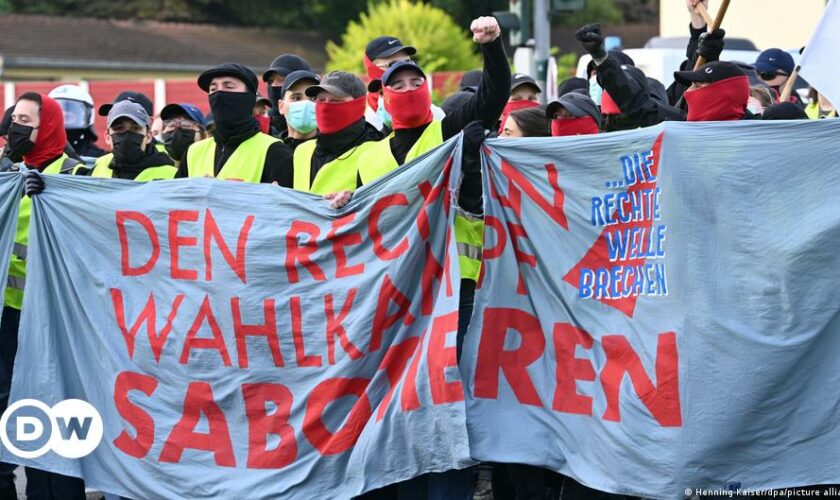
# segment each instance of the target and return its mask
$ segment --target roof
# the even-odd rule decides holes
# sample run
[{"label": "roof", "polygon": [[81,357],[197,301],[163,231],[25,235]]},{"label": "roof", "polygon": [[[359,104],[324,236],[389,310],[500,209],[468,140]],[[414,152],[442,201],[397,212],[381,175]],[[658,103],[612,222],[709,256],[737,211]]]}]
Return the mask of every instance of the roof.
[{"label": "roof", "polygon": [[240,62],[261,73],[276,56],[282,53],[295,53],[307,59],[315,70],[322,69],[327,61],[324,46],[328,37],[319,32],[219,26],[213,25],[99,19],[12,14],[0,16],[0,54],[6,67],[113,69],[157,71],[198,71],[222,62]]}]

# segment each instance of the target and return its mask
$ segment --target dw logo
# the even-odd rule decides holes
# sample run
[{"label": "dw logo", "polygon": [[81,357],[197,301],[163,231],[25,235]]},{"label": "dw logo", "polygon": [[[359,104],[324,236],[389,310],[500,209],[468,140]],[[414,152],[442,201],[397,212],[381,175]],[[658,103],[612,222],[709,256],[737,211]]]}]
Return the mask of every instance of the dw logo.
[{"label": "dw logo", "polygon": [[103,435],[103,424],[101,416],[95,408],[84,400],[70,399],[59,402],[51,408],[41,401],[30,399],[22,399],[10,405],[0,418],[0,440],[5,448],[17,456],[23,458],[37,458],[51,450],[64,458],[81,458],[91,453],[99,444]]}]

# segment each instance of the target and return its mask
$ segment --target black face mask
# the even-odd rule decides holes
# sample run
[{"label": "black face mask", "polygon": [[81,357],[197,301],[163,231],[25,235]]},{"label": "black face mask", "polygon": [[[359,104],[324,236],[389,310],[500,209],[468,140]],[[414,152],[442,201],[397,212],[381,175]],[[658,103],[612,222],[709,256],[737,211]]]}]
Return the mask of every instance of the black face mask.
[{"label": "black face mask", "polygon": [[259,128],[253,115],[253,109],[256,102],[256,94],[251,92],[237,92],[217,91],[209,95],[209,101],[215,124],[215,133],[225,139],[232,138]]},{"label": "black face mask", "polygon": [[70,129],[66,131],[68,140],[77,152],[81,149],[85,149],[95,141],[93,134],[87,129]]},{"label": "black face mask", "polygon": [[162,133],[163,142],[168,153],[173,160],[178,161],[182,160],[189,146],[195,142],[195,131],[186,129],[179,128],[172,131]]},{"label": "black face mask", "polygon": [[21,159],[35,147],[35,143],[30,138],[33,131],[34,127],[23,125],[16,123],[12,123],[8,131],[8,146],[11,151],[10,156]]},{"label": "black face mask", "polygon": [[281,86],[277,87],[268,85],[268,97],[272,105],[272,109],[276,108],[278,101],[282,100],[283,96],[283,87]]},{"label": "black face mask", "polygon": [[132,165],[137,163],[145,156],[145,152],[142,147],[142,143],[145,136],[134,132],[125,131],[117,134],[111,134],[111,138],[113,146],[114,159],[118,165]]}]

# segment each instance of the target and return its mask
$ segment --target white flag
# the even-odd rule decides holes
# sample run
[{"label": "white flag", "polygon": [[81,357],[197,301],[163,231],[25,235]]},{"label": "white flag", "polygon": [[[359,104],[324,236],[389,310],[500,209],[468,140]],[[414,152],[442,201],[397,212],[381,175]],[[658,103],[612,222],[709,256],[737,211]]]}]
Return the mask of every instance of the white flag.
[{"label": "white flag", "polygon": [[840,0],[831,0],[825,8],[823,15],[802,56],[800,64],[801,68],[800,73],[819,93],[823,95],[836,107],[840,106]]}]

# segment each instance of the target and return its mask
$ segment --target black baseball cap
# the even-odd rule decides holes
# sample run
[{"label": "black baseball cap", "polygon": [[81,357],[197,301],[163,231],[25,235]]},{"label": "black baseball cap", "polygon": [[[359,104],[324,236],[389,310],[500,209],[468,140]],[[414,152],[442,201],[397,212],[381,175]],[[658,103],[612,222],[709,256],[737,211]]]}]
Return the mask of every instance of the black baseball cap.
[{"label": "black baseball cap", "polygon": [[692,71],[678,71],[674,73],[675,80],[685,86],[689,86],[693,83],[697,82],[702,83],[712,83],[740,76],[746,77],[747,73],[736,64],[730,62],[720,61],[715,61],[704,64],[696,70]]},{"label": "black baseball cap", "polygon": [[511,77],[511,84],[510,91],[512,92],[519,87],[525,85],[530,85],[540,94],[541,90],[535,79],[526,74],[522,73],[514,73]]},{"label": "black baseball cap", "polygon": [[311,71],[311,67],[305,59],[295,54],[282,54],[274,59],[268,69],[263,73],[262,78],[264,82],[268,83],[272,75],[275,73],[285,77],[295,71],[302,70]]},{"label": "black baseball cap", "polygon": [[318,85],[306,88],[305,94],[310,97],[315,97],[321,91],[325,91],[336,97],[342,98],[347,97],[358,98],[366,95],[365,85],[360,78],[354,74],[342,71],[333,71],[324,76]]},{"label": "black baseball cap", "polygon": [[114,122],[121,118],[126,117],[141,126],[148,127],[151,125],[151,120],[149,115],[143,107],[144,106],[130,100],[123,100],[114,104],[108,114],[107,119],[108,128],[112,126]]},{"label": "black baseball cap", "polygon": [[382,80],[372,80],[368,86],[368,91],[373,92],[377,92],[381,89],[383,85],[387,85],[391,78],[398,73],[410,69],[417,71],[425,78],[426,76],[424,72],[417,63],[410,61],[402,61],[393,64],[385,71],[381,79]]},{"label": "black baseball cap", "polygon": [[404,45],[398,38],[391,36],[381,36],[374,39],[367,44],[365,51],[365,55],[372,61],[379,58],[389,57],[401,51],[405,51],[409,56],[416,54],[417,50],[413,47]]},{"label": "black baseball cap", "polygon": [[587,116],[592,117],[597,123],[601,123],[601,114],[599,108],[589,96],[576,92],[569,92],[559,97],[559,99],[548,104],[546,108],[546,116],[550,119],[552,119],[557,110],[562,107],[567,110],[570,114],[576,118]]},{"label": "black baseball cap", "polygon": [[320,78],[314,73],[308,70],[297,70],[286,75],[282,89],[282,96],[288,91],[298,82],[304,80],[308,80],[312,81],[316,84],[320,83]]},{"label": "black baseball cap", "polygon": [[243,65],[236,63],[224,63],[208,69],[201,73],[197,79],[198,85],[201,89],[208,93],[210,84],[213,78],[224,76],[228,76],[236,78],[244,82],[247,90],[256,95],[258,91],[258,81],[255,73],[249,68]]},{"label": "black baseball cap", "polygon": [[113,105],[118,102],[125,100],[130,100],[139,104],[142,106],[149,116],[151,116],[153,112],[153,102],[144,94],[133,91],[123,91],[110,103],[101,105],[98,109],[98,115],[107,117]]},{"label": "black baseball cap", "polygon": [[589,82],[582,78],[577,77],[573,77],[565,80],[558,86],[558,97],[577,90],[581,90],[588,94],[589,86]]},{"label": "black baseball cap", "polygon": [[774,104],[765,110],[762,116],[762,120],[807,120],[808,117],[803,108],[792,102],[784,102]]}]

